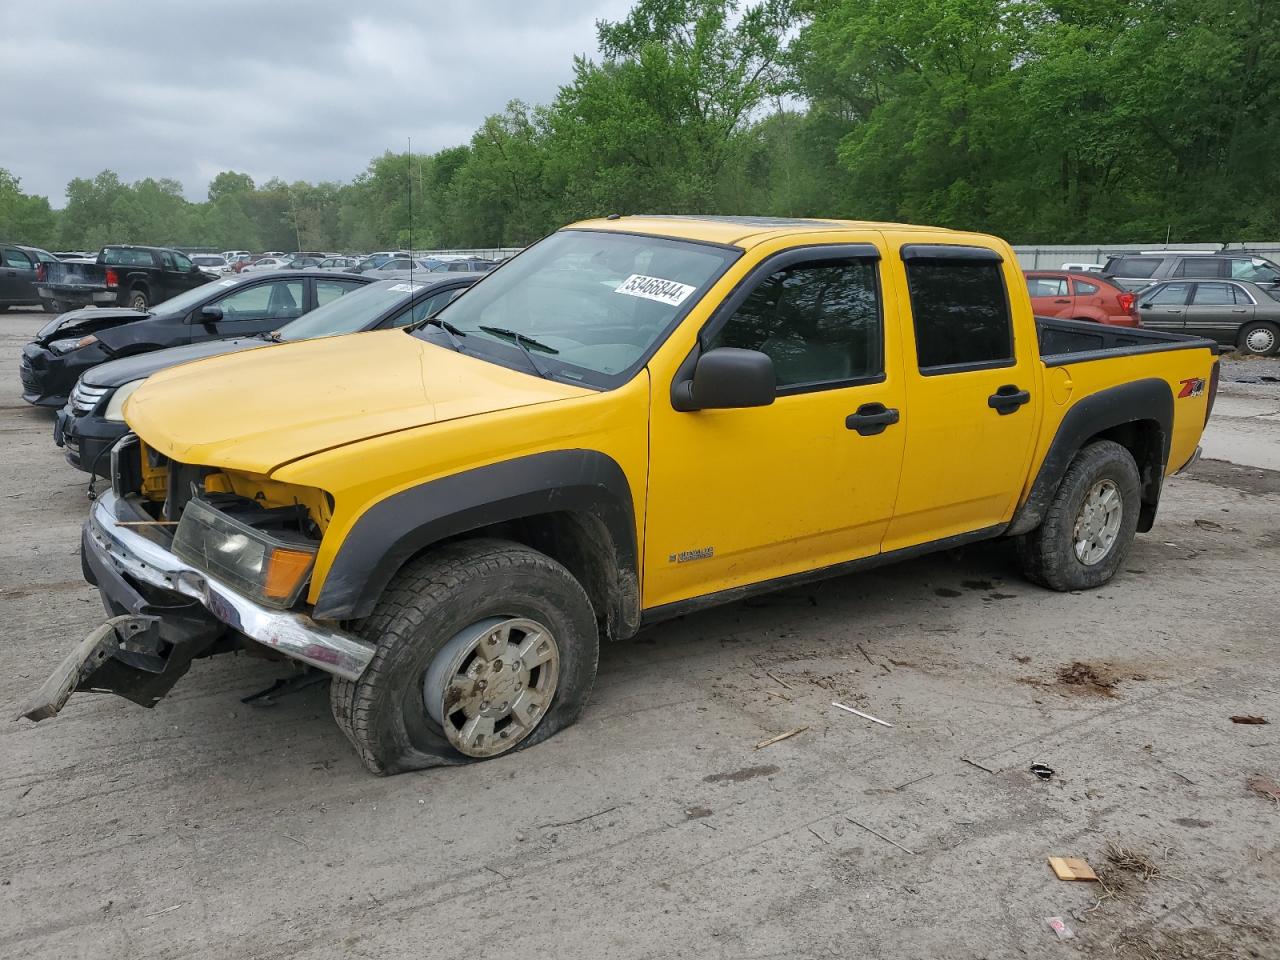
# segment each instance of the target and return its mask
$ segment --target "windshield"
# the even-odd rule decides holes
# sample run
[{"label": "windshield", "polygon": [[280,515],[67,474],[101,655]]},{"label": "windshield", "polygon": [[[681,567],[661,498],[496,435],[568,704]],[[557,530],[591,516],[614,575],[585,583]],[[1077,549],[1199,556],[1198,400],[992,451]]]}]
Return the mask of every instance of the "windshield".
[{"label": "windshield", "polygon": [[413,291],[423,285],[404,281],[381,281],[337,298],[281,328],[279,334],[282,341],[292,341],[358,332],[398,303],[407,302]]},{"label": "windshield", "polygon": [[554,375],[604,386],[615,386],[624,381],[667,332],[677,318],[685,314],[738,254],[738,250],[655,237],[568,229],[552,235],[509,262],[439,314],[468,335],[467,349],[482,343],[520,352],[512,343],[513,332],[538,343],[532,346],[540,364]]},{"label": "windshield", "polygon": [[229,278],[200,285],[152,307],[152,312],[169,313],[186,313],[198,305],[216,295],[227,292],[227,288],[234,287],[243,281],[237,279]]}]

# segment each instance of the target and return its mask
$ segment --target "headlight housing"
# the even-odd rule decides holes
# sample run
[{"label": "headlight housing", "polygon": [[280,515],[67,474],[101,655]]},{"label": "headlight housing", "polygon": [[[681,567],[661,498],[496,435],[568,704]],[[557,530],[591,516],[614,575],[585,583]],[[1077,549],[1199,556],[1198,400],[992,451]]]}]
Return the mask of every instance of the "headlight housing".
[{"label": "headlight housing", "polygon": [[267,531],[256,528],[216,509],[203,500],[193,499],[185,504],[173,543],[173,552],[184,560],[233,588],[243,595],[267,606],[284,609],[294,606],[304,587],[314,564],[317,548],[314,542],[285,531]]},{"label": "headlight housing", "polygon": [[123,409],[124,403],[137,389],[145,381],[145,377],[137,380],[128,382],[116,389],[108,402],[103,415],[106,420],[116,422],[124,422]]},{"label": "headlight housing", "polygon": [[97,342],[97,337],[93,335],[89,335],[81,338],[69,338],[56,340],[49,343],[48,348],[54,353],[58,355],[62,355]]}]

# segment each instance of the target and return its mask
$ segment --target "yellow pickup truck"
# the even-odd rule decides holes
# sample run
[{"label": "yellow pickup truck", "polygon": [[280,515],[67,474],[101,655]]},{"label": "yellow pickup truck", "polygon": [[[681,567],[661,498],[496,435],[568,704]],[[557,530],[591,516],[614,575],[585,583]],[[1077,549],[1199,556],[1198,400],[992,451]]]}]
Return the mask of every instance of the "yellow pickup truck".
[{"label": "yellow pickup truck", "polygon": [[19,710],[35,720],[55,715],[75,689],[110,691],[151,707],[198,658],[240,648],[330,673],[333,713],[369,769],[379,774],[495,756],[543,740],[576,719],[594,682],[599,643],[701,607],[979,540],[1011,537],[1028,578],[1055,591],[1096,587],[1114,576],[1136,533],[1152,528],[1165,477],[1193,462],[1217,386],[1217,349],[1209,340],[1035,317],[1012,249],[993,236],[884,223],[725,217],[625,216],[583,222],[554,233],[502,266],[434,317],[401,329],[275,346],[187,364],[149,378],[124,407],[131,432],[111,452],[112,489],[97,500],[83,531],[83,572],[99,588],[109,616]]}]

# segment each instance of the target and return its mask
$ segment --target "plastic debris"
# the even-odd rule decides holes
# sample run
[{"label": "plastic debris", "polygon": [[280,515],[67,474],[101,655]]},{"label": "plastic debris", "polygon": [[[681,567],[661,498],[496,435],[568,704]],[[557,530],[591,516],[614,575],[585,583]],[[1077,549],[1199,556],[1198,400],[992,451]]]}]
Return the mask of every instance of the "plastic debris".
[{"label": "plastic debris", "polygon": [[1091,867],[1083,859],[1072,857],[1049,857],[1048,862],[1058,879],[1069,881],[1097,881],[1098,877]]},{"label": "plastic debris", "polygon": [[1075,937],[1074,933],[1061,917],[1048,917],[1044,920],[1051,930],[1056,934],[1059,941],[1065,941]]},{"label": "plastic debris", "polygon": [[1239,715],[1230,717],[1231,722],[1238,724],[1253,725],[1266,725],[1270,722],[1263,717],[1248,715]]},{"label": "plastic debris", "polygon": [[883,726],[892,728],[893,724],[877,718],[868,714],[838,702],[831,702],[831,705],[838,708]]},{"label": "plastic debris", "polygon": [[1031,772],[1042,781],[1049,781],[1053,776],[1055,771],[1046,765],[1037,763],[1029,767]]}]

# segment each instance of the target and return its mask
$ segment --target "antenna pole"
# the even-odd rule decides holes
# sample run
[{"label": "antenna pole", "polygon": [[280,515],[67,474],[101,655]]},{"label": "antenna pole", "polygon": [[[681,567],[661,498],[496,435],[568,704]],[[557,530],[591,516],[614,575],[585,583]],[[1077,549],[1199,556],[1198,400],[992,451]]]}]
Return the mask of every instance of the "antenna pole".
[{"label": "antenna pole", "polygon": [[413,239],[413,200],[412,141],[410,136],[408,142],[408,202],[409,234],[410,284],[413,280],[413,270],[415,262]]}]

